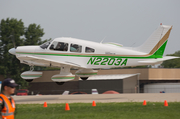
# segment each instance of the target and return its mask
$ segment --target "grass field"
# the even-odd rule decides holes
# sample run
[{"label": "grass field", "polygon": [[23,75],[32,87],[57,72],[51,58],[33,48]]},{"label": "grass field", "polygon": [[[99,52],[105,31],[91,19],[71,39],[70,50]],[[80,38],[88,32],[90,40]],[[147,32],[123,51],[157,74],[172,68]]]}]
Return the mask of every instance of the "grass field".
[{"label": "grass field", "polygon": [[15,118],[18,119],[171,119],[180,119],[180,102],[174,102],[168,103],[169,107],[164,107],[164,103],[156,102],[147,102],[147,106],[142,106],[142,103],[136,102],[129,102],[125,103],[96,103],[96,107],[92,107],[91,105],[93,104],[89,103],[71,103],[69,104],[70,108],[70,111],[65,111],[65,104],[48,104],[48,107],[44,108],[42,104],[20,104],[16,105],[16,111]]}]

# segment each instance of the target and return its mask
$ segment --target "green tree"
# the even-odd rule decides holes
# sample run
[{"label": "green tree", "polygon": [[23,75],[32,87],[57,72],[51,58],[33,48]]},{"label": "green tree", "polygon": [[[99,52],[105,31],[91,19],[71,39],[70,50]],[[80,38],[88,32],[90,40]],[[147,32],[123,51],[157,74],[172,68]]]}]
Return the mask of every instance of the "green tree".
[{"label": "green tree", "polygon": [[[176,58],[178,59],[173,59],[165,61],[161,64],[162,67],[167,68],[180,68],[180,58]],[[166,56],[173,56],[180,57],[180,51],[177,51],[173,54],[169,54]]]},{"label": "green tree", "polygon": [[[22,20],[19,20],[12,18],[11,19],[7,18],[6,20],[2,19],[0,25],[0,75],[4,75],[5,78],[10,77],[16,80],[17,83],[21,85],[22,88],[24,88],[28,86],[28,84],[25,80],[20,77],[20,74],[24,71],[25,71],[29,70],[29,66],[20,63],[18,59],[13,55],[9,54],[8,50],[14,47],[14,46],[31,45],[38,45],[42,43],[44,43],[43,42],[40,37],[42,37],[44,34],[43,29],[39,26],[41,25],[31,24],[26,28],[24,26],[24,22],[23,24]],[[47,41],[46,39],[44,42]]]},{"label": "green tree", "polygon": [[20,73],[20,67],[21,67],[18,60],[17,60],[15,56],[9,54],[8,50],[13,47],[14,47],[13,42],[14,41],[16,46],[24,45],[23,44],[23,38],[20,37],[24,35],[24,22],[23,24],[22,20],[18,20],[13,18],[11,19],[7,18],[6,20],[2,19],[1,21],[0,28],[0,46],[1,46],[0,50],[1,54],[0,65],[0,74],[5,76],[6,77],[11,77],[17,80],[18,83],[18,81],[19,77],[15,75]]},{"label": "green tree", "polygon": [[40,37],[42,37],[44,34],[43,29],[39,26],[41,25],[36,25],[34,22],[32,25],[31,23],[28,27],[28,28],[25,29],[25,35],[24,33],[26,40],[25,38],[24,45],[39,45],[43,43],[43,42]]}]

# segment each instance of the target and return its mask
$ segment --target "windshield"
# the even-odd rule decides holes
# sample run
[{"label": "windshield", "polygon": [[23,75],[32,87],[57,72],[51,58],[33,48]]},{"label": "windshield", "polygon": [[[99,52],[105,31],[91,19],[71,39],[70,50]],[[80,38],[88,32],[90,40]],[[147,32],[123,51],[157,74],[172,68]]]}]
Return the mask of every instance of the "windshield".
[{"label": "windshield", "polygon": [[51,41],[48,41],[44,43],[41,45],[39,46],[43,49],[47,49],[47,48],[51,43],[53,40],[49,40]]}]

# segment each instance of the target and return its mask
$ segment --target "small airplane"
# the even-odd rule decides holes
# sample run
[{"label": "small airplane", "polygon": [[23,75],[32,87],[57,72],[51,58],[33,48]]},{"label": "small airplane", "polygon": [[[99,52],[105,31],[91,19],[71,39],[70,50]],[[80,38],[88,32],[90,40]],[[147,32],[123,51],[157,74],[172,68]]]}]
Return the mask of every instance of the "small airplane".
[{"label": "small airplane", "polygon": [[[60,85],[64,84],[65,82],[73,80],[75,77],[75,75],[78,76],[83,80],[87,80],[89,76],[97,75],[97,70],[93,69],[102,68],[124,67],[131,66],[152,65],[159,64],[166,60],[173,59],[179,57],[167,56],[162,57],[169,37],[172,26],[166,25],[160,25],[148,39],[141,46],[137,47],[124,47],[120,44],[111,42],[107,43],[100,43],[89,41],[73,38],[66,37],[56,38],[43,44],[39,46],[18,46],[20,47],[10,49],[9,52],[17,57],[20,61],[20,63],[26,64],[30,66],[30,71],[23,72],[21,75],[22,78],[29,82],[34,81],[32,80],[42,76],[42,72],[33,71],[33,66],[57,67],[61,68],[60,69],[60,73],[51,77],[53,81]],[[71,68],[75,68],[78,69],[74,75],[70,71]]]}]

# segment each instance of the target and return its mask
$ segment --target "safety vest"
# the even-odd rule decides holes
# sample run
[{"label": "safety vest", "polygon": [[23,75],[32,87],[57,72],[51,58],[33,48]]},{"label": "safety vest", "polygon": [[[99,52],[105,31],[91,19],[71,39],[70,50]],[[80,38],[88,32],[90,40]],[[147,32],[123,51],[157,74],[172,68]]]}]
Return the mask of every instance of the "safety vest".
[{"label": "safety vest", "polygon": [[0,96],[4,103],[4,107],[1,112],[2,118],[3,119],[14,119],[15,104],[14,99],[13,101],[13,97],[12,99],[11,97],[12,103],[10,101],[5,95],[1,94],[0,95]]}]

